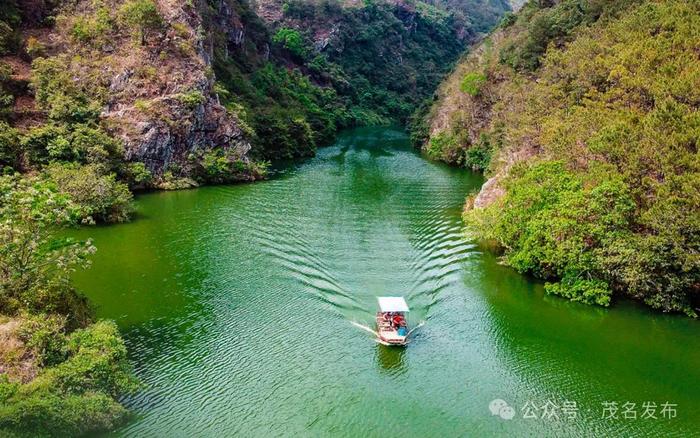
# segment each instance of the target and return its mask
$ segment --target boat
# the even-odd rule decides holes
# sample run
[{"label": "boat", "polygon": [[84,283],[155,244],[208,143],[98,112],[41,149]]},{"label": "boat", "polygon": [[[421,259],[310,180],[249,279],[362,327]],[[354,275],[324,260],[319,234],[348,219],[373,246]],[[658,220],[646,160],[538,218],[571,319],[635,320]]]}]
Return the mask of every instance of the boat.
[{"label": "boat", "polygon": [[408,305],[403,297],[393,296],[388,297],[377,297],[379,309],[376,315],[377,333],[380,343],[387,345],[403,346],[407,344],[409,333],[406,315],[409,311]]}]

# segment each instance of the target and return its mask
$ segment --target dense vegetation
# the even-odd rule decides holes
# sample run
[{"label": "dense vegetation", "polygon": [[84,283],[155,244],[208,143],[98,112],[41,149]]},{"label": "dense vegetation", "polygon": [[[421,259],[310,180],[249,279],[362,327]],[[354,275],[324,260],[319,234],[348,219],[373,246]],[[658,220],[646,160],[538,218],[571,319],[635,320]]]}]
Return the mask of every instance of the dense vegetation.
[{"label": "dense vegetation", "polygon": [[[492,38],[484,44],[479,57],[470,57],[458,67],[422,130],[433,129],[425,150],[435,158],[484,169],[494,180],[484,195],[498,187],[505,194],[485,206],[467,209],[464,217],[475,236],[499,243],[508,265],[547,280],[546,291],[578,301],[606,306],[617,296],[631,296],[654,308],[697,316],[700,298],[700,72],[697,43],[700,39],[700,3],[679,1],[605,1],[566,0],[555,2],[531,1],[516,18],[509,18]],[[493,158],[474,166],[473,153],[481,150]]]},{"label": "dense vegetation", "polygon": [[[105,131],[99,120],[104,94],[104,85],[95,80],[75,83],[67,64],[74,61],[62,56],[41,57],[41,51],[35,48],[32,54],[36,56],[30,80],[34,90],[37,104],[46,116],[41,123],[34,123],[28,127],[16,128],[12,126],[17,114],[0,113],[0,171],[7,176],[17,172],[40,172],[38,179],[48,184],[54,183],[64,195],[71,196],[81,210],[81,219],[86,220],[122,221],[129,217],[131,194],[127,186],[137,184],[134,175],[142,165],[124,162],[122,145]],[[6,53],[24,57],[29,47],[26,41],[24,47],[20,43],[17,29],[22,23],[22,13],[13,1],[6,6],[5,17],[11,10],[12,44],[5,44]],[[29,84],[25,78],[15,79],[8,76],[0,77],[0,86],[12,92],[8,101],[10,107],[16,96],[27,92]],[[75,31],[86,33],[87,23]],[[10,70],[0,60],[0,69]],[[41,16],[42,11],[34,11]]]},{"label": "dense vegetation", "polygon": [[[25,78],[10,77],[11,66],[0,59],[0,166],[4,172],[40,171],[81,202],[92,220],[119,221],[129,218],[129,189],[189,187],[198,184],[248,180],[265,174],[265,160],[312,155],[316,147],[330,142],[341,127],[406,121],[416,106],[430,93],[477,31],[487,30],[509,6],[500,0],[465,0],[457,3],[393,2],[379,1],[351,4],[330,0],[306,0],[270,1],[262,5],[280,9],[281,18],[276,21],[263,20],[247,2],[235,0],[200,0],[173,6],[180,12],[199,18],[178,21],[165,17],[166,7],[151,0],[100,0],[93,2],[45,2],[35,10],[21,2],[7,2],[0,11],[0,54],[31,62],[31,73]],[[124,138],[129,136],[141,119],[125,114],[123,122],[105,118],[105,107],[133,105],[129,112],[147,114],[174,130],[183,112],[197,112],[211,97],[223,103],[253,146],[252,160],[215,148],[185,155],[161,169],[142,162],[124,147]],[[213,52],[212,69],[205,70],[206,80],[217,83],[211,90],[192,89],[164,99],[141,91],[172,86],[163,78],[158,79],[158,67],[185,69],[196,63],[202,49]],[[132,98],[117,94],[114,79],[120,68],[130,75]],[[27,123],[23,105],[13,107],[15,100],[28,96],[35,98],[36,112]],[[22,28],[55,28],[54,39],[37,38]],[[142,65],[123,66],[130,51],[142,59]],[[98,178],[98,185],[78,184],[90,178]],[[70,187],[61,183],[76,180]],[[233,32],[242,32],[232,40]]]},{"label": "dense vegetation", "polygon": [[115,399],[119,396],[135,389],[137,385],[131,374],[124,344],[114,323],[102,321],[93,323],[91,310],[86,300],[71,286],[70,275],[75,269],[86,266],[94,248],[90,242],[80,242],[60,237],[57,233],[58,227],[77,223],[84,214],[83,208],[58,191],[55,184],[37,178],[10,175],[0,177],[0,276],[0,396],[0,432],[21,435],[78,435],[111,428],[126,418],[127,412]]},{"label": "dense vegetation", "polygon": [[[1,7],[0,18],[8,35],[3,34],[0,67],[0,173],[38,173],[41,179],[53,182],[81,208],[83,220],[113,222],[128,220],[131,210],[131,190],[149,188],[180,188],[202,184],[249,180],[264,176],[267,164],[245,159],[224,147],[207,150],[202,148],[154,174],[149,167],[137,157],[129,157],[124,148],[124,140],[116,135],[115,122],[104,118],[104,110],[115,98],[108,72],[115,66],[114,45],[122,44],[126,52],[149,52],[159,47],[159,41],[172,33],[177,36],[171,47],[161,48],[157,59],[140,65],[134,74],[134,86],[143,89],[158,87],[156,63],[165,64],[174,57],[190,62],[194,55],[190,34],[181,23],[168,24],[154,0],[100,0],[95,2],[45,2],[38,10],[31,10],[28,4],[11,2]],[[174,126],[173,110],[154,99],[135,99],[133,106],[136,111],[152,114],[167,125]],[[180,107],[180,113],[199,111],[206,98],[199,90],[192,90],[173,95],[171,107]],[[48,26],[55,32],[50,48],[31,35]],[[35,107],[28,118],[22,105],[13,107],[17,99],[32,102]],[[9,74],[20,65],[30,62],[26,76]]]}]

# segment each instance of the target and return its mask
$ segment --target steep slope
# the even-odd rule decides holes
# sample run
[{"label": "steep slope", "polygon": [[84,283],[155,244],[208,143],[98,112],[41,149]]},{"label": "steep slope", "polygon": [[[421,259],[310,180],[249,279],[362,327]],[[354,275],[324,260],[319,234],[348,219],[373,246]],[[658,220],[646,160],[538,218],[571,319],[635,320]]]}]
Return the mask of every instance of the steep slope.
[{"label": "steep slope", "polygon": [[[26,37],[24,50],[17,51],[26,59],[34,58],[33,86],[38,104],[52,124],[99,123],[103,129],[122,143],[125,159],[143,162],[148,169],[158,174],[171,167],[187,165],[187,157],[196,152],[220,148],[243,160],[250,147],[235,117],[221,106],[212,90],[213,80],[209,63],[211,58],[196,36],[196,29],[202,25],[196,9],[177,3],[164,3],[157,8],[154,3],[133,1],[68,2],[46,10],[45,15],[35,24],[55,23],[38,38]],[[29,10],[33,5],[29,2],[17,5],[23,11]],[[31,35],[32,29],[25,19],[24,35]]]},{"label": "steep slope", "polygon": [[495,241],[504,252],[504,260],[516,269],[550,280],[547,291],[578,301],[608,305],[615,296],[631,296],[663,311],[678,311],[695,316],[700,302],[700,158],[697,151],[700,140],[700,72],[697,43],[700,35],[700,5],[696,2],[639,0],[607,1],[530,1],[519,14],[505,21],[482,45],[463,60],[439,90],[437,100],[422,123],[415,124],[414,135],[429,156],[448,162],[485,171],[490,178],[477,196],[468,200],[465,218],[476,236]]},{"label": "steep slope", "polygon": [[[329,141],[337,130],[345,126],[388,123],[392,121],[404,122],[418,104],[434,90],[442,76],[466,46],[478,36],[478,31],[490,28],[509,7],[499,0],[465,1],[461,11],[434,6],[418,1],[345,2],[328,0],[265,0],[252,5],[218,2],[211,16],[214,52],[216,78],[229,95],[222,98],[231,109],[240,104],[247,121],[256,135],[255,150],[266,157],[309,155],[319,145]],[[482,6],[489,6],[490,16],[481,14]],[[236,31],[226,32],[233,21]]]}]

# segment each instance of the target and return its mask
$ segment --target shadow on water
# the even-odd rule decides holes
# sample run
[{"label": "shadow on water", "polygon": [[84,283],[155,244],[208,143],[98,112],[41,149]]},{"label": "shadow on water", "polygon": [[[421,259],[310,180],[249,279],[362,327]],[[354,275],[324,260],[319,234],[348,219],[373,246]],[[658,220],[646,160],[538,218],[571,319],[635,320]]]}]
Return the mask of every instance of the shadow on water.
[{"label": "shadow on water", "polygon": [[404,374],[407,370],[406,364],[404,358],[406,354],[406,347],[394,347],[377,344],[376,349],[377,354],[376,358],[380,371],[395,376]]},{"label": "shadow on water", "polygon": [[330,160],[337,164],[341,167],[345,164],[346,155],[350,148],[350,146],[344,146],[339,148],[339,151],[337,155],[330,156]]}]

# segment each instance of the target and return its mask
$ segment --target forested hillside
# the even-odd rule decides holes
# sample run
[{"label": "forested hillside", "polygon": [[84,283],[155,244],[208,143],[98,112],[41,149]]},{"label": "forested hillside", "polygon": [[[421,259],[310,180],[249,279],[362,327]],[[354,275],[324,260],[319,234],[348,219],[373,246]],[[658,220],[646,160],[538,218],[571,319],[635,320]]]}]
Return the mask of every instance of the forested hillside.
[{"label": "forested hillside", "polygon": [[574,300],[608,306],[616,297],[629,296],[657,309],[697,316],[700,299],[700,145],[700,2],[629,0],[529,1],[519,14],[505,18],[498,30],[462,61],[441,88],[428,114],[413,124],[413,136],[431,158],[484,171],[489,179],[477,196],[468,199],[464,217],[475,237],[496,242],[509,266],[547,280],[547,292]]}]

